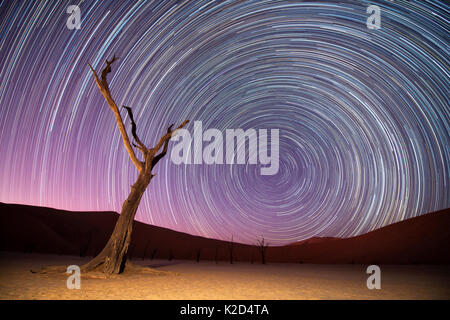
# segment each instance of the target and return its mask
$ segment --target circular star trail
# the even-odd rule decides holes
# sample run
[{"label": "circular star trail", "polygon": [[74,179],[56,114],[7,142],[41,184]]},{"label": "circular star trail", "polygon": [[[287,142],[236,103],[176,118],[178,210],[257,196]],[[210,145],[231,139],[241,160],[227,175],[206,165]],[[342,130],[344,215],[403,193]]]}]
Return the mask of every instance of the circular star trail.
[{"label": "circular star trail", "polygon": [[[272,244],[284,244],[316,236],[349,237],[418,215],[449,207],[449,45],[449,7],[439,1],[354,1],[340,2],[256,1],[84,1],[80,3],[81,28],[70,30],[66,28],[68,1],[1,1],[0,6],[0,201],[48,206],[72,210],[119,210],[138,174],[124,148],[113,116],[96,86],[87,62],[99,72],[114,53],[120,58],[113,66],[109,81],[112,94],[118,105],[132,106],[140,139],[149,146],[153,146],[171,123],[179,124],[185,119],[193,121],[202,121],[204,129],[280,129],[279,172],[271,176],[260,175],[260,165],[175,165],[167,155],[155,169],[156,175],[145,194],[137,214],[137,220],[201,236],[252,243],[262,235]],[[381,8],[381,29],[367,29],[367,7],[373,3]],[[125,124],[130,132],[131,122],[122,109]]]}]

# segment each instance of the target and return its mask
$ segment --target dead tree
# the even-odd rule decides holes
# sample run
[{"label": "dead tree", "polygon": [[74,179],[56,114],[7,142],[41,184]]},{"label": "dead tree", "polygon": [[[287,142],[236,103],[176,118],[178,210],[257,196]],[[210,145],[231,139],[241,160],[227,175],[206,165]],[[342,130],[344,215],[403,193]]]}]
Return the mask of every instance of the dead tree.
[{"label": "dead tree", "polygon": [[[148,148],[139,138],[136,131],[136,126],[131,108],[124,106],[122,107],[127,110],[132,126],[131,130],[135,143],[131,143],[125,128],[119,109],[111,95],[107,80],[107,74],[111,72],[111,65],[118,59],[114,56],[110,61],[106,60],[106,66],[101,73],[100,78],[90,64],[88,64],[91,70],[100,91],[114,115],[117,125],[122,137],[123,143],[131,160],[139,172],[136,182],[131,186],[131,190],[127,198],[123,203],[120,215],[111,236],[102,251],[95,257],[81,268],[84,272],[94,270],[98,270],[108,274],[114,274],[121,273],[125,267],[126,255],[131,239],[132,228],[135,215],[140,202],[143,195],[152,178],[155,176],[152,171],[156,164],[166,155],[170,138],[174,135],[177,130],[182,128],[189,122],[186,119],[177,129],[173,130],[173,125],[169,126],[166,133],[161,137],[156,145],[152,148]],[[144,161],[139,160],[134,151],[133,146],[141,152]]]},{"label": "dead tree", "polygon": [[230,257],[230,264],[233,264],[233,256],[234,244],[233,237],[232,235],[231,240],[228,244],[228,246]]},{"label": "dead tree", "polygon": [[219,248],[216,244],[215,251],[215,263],[218,264],[219,254]]},{"label": "dead tree", "polygon": [[156,248],[152,250],[151,255],[151,260],[154,260],[155,256],[156,258],[156,254],[158,251]]},{"label": "dead tree", "polygon": [[144,252],[142,258],[142,260],[144,260],[146,256],[147,251],[149,247],[150,241],[147,241],[146,248],[145,246]]},{"label": "dead tree", "polygon": [[262,240],[258,240],[256,245],[259,252],[260,252],[262,260],[262,264],[265,264],[266,260],[265,261],[266,256],[266,252],[269,245],[268,241],[266,244],[264,237],[262,237]]}]

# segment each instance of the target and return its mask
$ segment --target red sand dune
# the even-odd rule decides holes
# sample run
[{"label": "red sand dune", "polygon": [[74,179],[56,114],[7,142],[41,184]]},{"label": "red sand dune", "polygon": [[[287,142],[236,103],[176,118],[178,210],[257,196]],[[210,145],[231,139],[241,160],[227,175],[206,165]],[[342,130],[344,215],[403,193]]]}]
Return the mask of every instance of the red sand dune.
[{"label": "red sand dune", "polygon": [[[348,238],[322,238],[316,237],[288,245],[268,248],[266,262],[320,263],[397,264],[450,264],[450,208],[437,212],[427,214],[390,225],[356,237]],[[116,212],[73,212],[41,207],[0,203],[0,251],[34,252],[91,256],[99,252],[108,240],[118,216]],[[229,260],[229,242],[204,238],[146,224],[135,221],[129,255],[135,259],[149,258],[168,259],[197,259],[199,254],[200,260]],[[260,256],[255,246],[234,243],[233,257],[234,261],[243,261],[260,262]]]}]

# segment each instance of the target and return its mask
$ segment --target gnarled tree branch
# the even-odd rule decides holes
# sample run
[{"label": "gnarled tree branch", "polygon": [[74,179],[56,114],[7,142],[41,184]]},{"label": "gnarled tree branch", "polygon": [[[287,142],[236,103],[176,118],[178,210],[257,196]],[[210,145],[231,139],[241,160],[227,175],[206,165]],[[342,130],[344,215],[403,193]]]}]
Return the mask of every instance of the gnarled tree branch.
[{"label": "gnarled tree branch", "polygon": [[174,130],[170,129],[173,127],[173,123],[168,129],[168,131],[165,135],[161,137],[159,141],[155,147],[150,150],[155,154],[160,150],[163,145],[164,144],[169,141],[172,136],[176,133],[176,131],[184,127],[189,121],[190,120],[185,120],[181,125]]},{"label": "gnarled tree branch", "polygon": [[122,137],[123,142],[131,160],[140,173],[143,168],[143,163],[138,160],[135,154],[124,126],[120,113],[116,104],[111,95],[109,87],[107,81],[107,74],[111,72],[111,64],[118,59],[114,56],[111,61],[106,60],[106,66],[103,70],[101,74],[101,79],[99,79],[95,71],[89,63],[88,64],[93,74],[97,84],[101,92],[109,106],[113,112],[115,116],[118,127]]},{"label": "gnarled tree branch", "polygon": [[126,106],[121,106],[127,110],[129,116],[132,123],[132,133],[133,137],[138,145],[134,145],[138,148],[139,148],[144,155],[145,156],[146,151],[147,153],[147,149],[146,147],[141,141],[137,135],[136,130],[136,123],[135,123],[133,115],[132,110],[131,108]]},{"label": "gnarled tree branch", "polygon": [[[164,144],[163,150],[157,155],[155,156],[154,157],[152,161],[152,167],[154,167],[159,161],[162,158],[166,155],[168,148],[168,144],[169,140],[166,140]],[[167,131],[167,133],[170,133],[172,130],[173,125],[170,125]]]}]

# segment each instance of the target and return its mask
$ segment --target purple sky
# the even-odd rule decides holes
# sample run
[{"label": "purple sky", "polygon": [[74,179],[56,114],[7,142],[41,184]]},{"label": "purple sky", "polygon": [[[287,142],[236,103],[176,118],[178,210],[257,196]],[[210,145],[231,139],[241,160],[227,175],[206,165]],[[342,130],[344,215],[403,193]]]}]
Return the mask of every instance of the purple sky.
[{"label": "purple sky", "polygon": [[[366,25],[368,3],[362,1],[334,2],[247,1],[243,2],[161,1],[154,3],[106,1],[85,1],[81,3],[81,29],[67,29],[67,1],[1,1],[0,9],[0,201],[47,206],[70,210],[119,210],[138,174],[124,148],[113,115],[104,101],[87,66],[89,61],[98,72],[113,54],[120,57],[109,77],[110,88],[118,105],[124,104],[133,108],[139,136],[149,146],[155,143],[171,123],[179,124],[184,119],[202,121],[204,129],[268,129],[280,129],[280,168],[275,176],[260,175],[260,165],[174,165],[168,156],[159,163],[136,216],[137,220],[197,235],[252,243],[262,235],[272,244],[284,244],[315,236],[352,236],[421,214],[449,207],[449,174],[448,33],[448,6],[438,2],[381,2],[381,29],[371,31]],[[131,133],[130,121],[122,109],[125,124]]]}]

